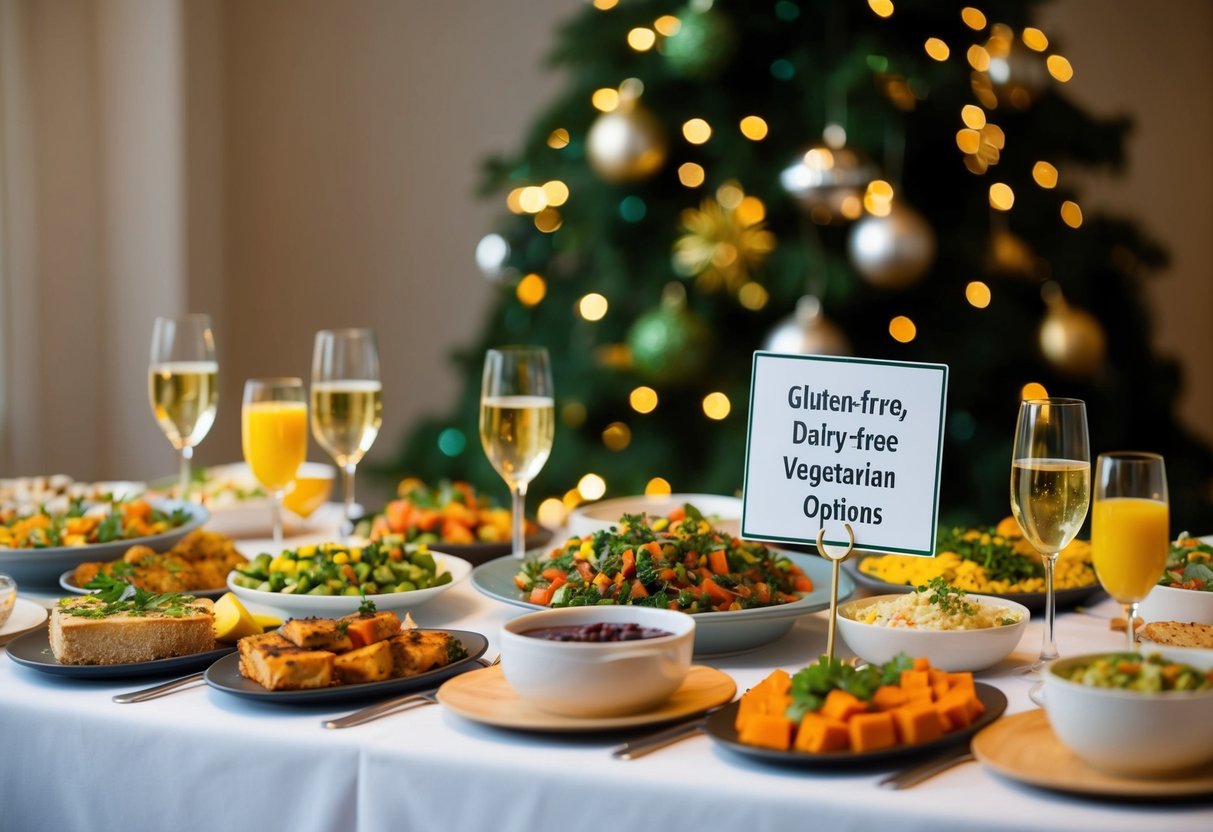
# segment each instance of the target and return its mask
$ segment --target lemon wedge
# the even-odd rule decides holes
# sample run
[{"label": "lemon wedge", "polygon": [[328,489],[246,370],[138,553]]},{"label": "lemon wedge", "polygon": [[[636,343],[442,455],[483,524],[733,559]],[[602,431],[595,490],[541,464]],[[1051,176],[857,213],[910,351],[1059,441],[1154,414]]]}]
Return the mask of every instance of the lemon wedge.
[{"label": "lemon wedge", "polygon": [[263,632],[267,632],[278,628],[284,623],[281,619],[274,616],[253,613],[253,616],[258,625]]},{"label": "lemon wedge", "polygon": [[262,634],[263,630],[255,618],[233,593],[228,592],[215,603],[213,628],[216,640],[231,643],[247,636]]}]

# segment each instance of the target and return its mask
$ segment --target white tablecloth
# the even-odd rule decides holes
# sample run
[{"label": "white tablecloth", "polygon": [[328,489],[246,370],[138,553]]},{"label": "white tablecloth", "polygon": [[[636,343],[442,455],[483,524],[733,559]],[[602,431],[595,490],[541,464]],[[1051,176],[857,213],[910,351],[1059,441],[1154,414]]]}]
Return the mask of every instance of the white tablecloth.
[{"label": "white tablecloth", "polygon": [[[367,830],[520,830],[736,829],[747,832],[803,830],[1054,830],[1065,831],[1213,830],[1213,803],[1165,804],[1101,802],[1028,788],[1001,778],[972,762],[906,791],[892,792],[875,787],[883,770],[822,771],[772,767],[736,757],[700,735],[635,761],[616,761],[608,755],[622,736],[536,735],[507,732],[468,722],[436,705],[420,708],[359,727],[331,732],[319,723],[350,708],[272,706],[249,702],[201,686],[132,706],[111,703],[111,696],[155,682],[91,682],[51,677],[0,659],[0,832],[35,830]],[[798,669],[825,650],[825,615],[801,619],[790,635],[762,650],[710,662],[734,677],[742,691],[776,667]],[[520,611],[481,596],[465,581],[414,614],[419,624],[485,632],[495,656],[497,628]],[[1005,690],[1011,714],[1031,707],[1027,683],[1011,676],[1010,669],[1031,659],[1039,649],[1040,626],[1031,623],[1015,655],[977,678]],[[1105,620],[1072,613],[1059,617],[1060,649],[1070,654],[1121,646]],[[1111,614],[1115,607],[1106,601],[1098,610]],[[241,546],[254,555],[260,543]]]}]

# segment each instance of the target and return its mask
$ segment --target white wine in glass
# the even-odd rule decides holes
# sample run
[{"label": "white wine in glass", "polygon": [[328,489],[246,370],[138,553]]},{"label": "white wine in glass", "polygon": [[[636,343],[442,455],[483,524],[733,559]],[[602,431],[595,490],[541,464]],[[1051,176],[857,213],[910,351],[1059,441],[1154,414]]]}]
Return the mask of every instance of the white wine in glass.
[{"label": "white wine in glass", "polygon": [[554,397],[549,358],[546,349],[533,347],[505,347],[489,350],[486,356],[482,386],[479,426],[482,445],[489,461],[509,486],[512,497],[513,523],[512,547],[514,556],[520,559],[524,554],[525,496],[528,485],[544,466],[551,452],[555,427]]},{"label": "white wine in glass", "polygon": [[1010,500],[1012,512],[1026,540],[1041,553],[1044,566],[1046,591],[1045,623],[1040,660],[1018,670],[1025,675],[1037,674],[1044,663],[1058,657],[1055,634],[1054,566],[1058,555],[1075,537],[1087,514],[1090,492],[1090,467],[1085,404],[1077,399],[1050,398],[1025,400],[1021,404],[1017,423],[1010,482]]},{"label": "white wine in glass", "polygon": [[149,400],[157,423],[179,455],[180,465],[179,498],[187,499],[190,480],[190,463],[194,448],[207,435],[215,420],[218,396],[217,382],[218,365],[209,315],[191,314],[176,318],[157,317],[154,323],[149,366]]},{"label": "white wine in glass", "polygon": [[316,334],[312,371],[311,400],[311,426],[314,437],[343,471],[345,515],[348,530],[352,518],[354,501],[354,482],[356,467],[377,437],[382,419],[382,389],[377,348],[374,333],[368,329],[322,330]]}]

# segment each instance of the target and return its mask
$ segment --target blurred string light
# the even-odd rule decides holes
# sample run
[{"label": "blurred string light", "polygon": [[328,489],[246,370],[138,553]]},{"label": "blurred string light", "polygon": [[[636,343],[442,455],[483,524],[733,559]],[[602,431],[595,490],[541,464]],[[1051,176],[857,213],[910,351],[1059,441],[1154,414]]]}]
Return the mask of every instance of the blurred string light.
[{"label": "blurred string light", "polygon": [[966,26],[975,31],[979,31],[985,28],[987,21],[986,16],[979,10],[973,7],[966,7],[961,10],[961,17]]},{"label": "blurred string light", "polygon": [[559,229],[563,222],[561,214],[555,208],[546,208],[534,216],[534,225],[541,233],[552,233]]},{"label": "blurred string light", "polygon": [[657,392],[653,388],[646,386],[639,386],[631,391],[629,398],[630,406],[639,413],[643,414],[647,414],[656,409],[659,399]]},{"label": "blurred string light", "polygon": [[871,10],[881,18],[889,18],[894,12],[894,4],[889,0],[868,0],[868,4]]},{"label": "blurred string light", "polygon": [[615,8],[618,4],[619,0],[592,0],[592,3],[595,8],[601,11],[607,11]]},{"label": "blurred string light", "polygon": [[610,450],[617,452],[626,449],[631,442],[632,436],[630,428],[624,422],[613,422],[603,430],[601,436],[603,444]]},{"label": "blurred string light", "polygon": [[617,89],[611,88],[599,88],[592,93],[591,98],[592,107],[604,113],[612,112],[619,107],[619,93]]},{"label": "blurred string light", "polygon": [[564,504],[560,499],[552,498],[547,498],[540,503],[537,509],[537,520],[541,525],[551,528],[557,528],[563,525],[568,513]]},{"label": "blurred string light", "polygon": [[567,201],[570,194],[568,186],[563,182],[559,180],[552,180],[547,182],[541,187],[548,206],[557,207],[562,205]]},{"label": "blurred string light", "polygon": [[628,32],[627,39],[628,44],[633,50],[641,52],[650,50],[656,44],[656,34],[652,29],[645,27],[638,27],[632,29]]},{"label": "blurred string light", "polygon": [[966,57],[971,67],[979,72],[985,72],[989,69],[991,60],[989,52],[983,47],[979,45],[973,45],[967,50]]},{"label": "blurred string light", "polygon": [[964,124],[969,128],[975,130],[979,130],[986,125],[986,116],[984,110],[975,105],[969,104],[963,107],[961,111],[961,117]]},{"label": "blurred string light", "polygon": [[1035,182],[1041,187],[1047,189],[1052,189],[1057,185],[1058,179],[1058,172],[1055,166],[1045,161],[1039,161],[1034,164],[1032,174]]},{"label": "blurred string light", "polygon": [[460,429],[453,427],[449,427],[440,432],[437,442],[439,448],[442,453],[449,457],[456,457],[463,453],[467,443],[465,434]]},{"label": "blurred string light", "polygon": [[672,488],[669,482],[661,477],[654,477],[648,481],[645,487],[645,494],[649,496],[669,496],[672,492]]},{"label": "blurred string light", "polygon": [[548,146],[554,149],[562,149],[568,146],[570,139],[570,135],[567,129],[563,128],[557,128],[550,133],[547,140]]},{"label": "blurred string light", "polygon": [[1038,52],[1042,52],[1047,48],[1049,43],[1048,39],[1041,30],[1033,27],[1026,27],[1020,35],[1025,45],[1031,49]]},{"label": "blurred string light", "polygon": [[991,301],[991,291],[988,285],[980,281],[973,281],[967,284],[965,291],[966,300],[974,307],[979,309],[983,309],[988,307]]},{"label": "blurred string light", "polygon": [[499,234],[491,233],[483,237],[477,245],[475,252],[475,258],[477,265],[485,276],[492,280],[497,280],[501,275],[510,254],[510,247],[506,239]]},{"label": "blurred string light", "polygon": [[629,195],[620,201],[619,210],[620,216],[626,221],[632,223],[637,223],[644,219],[647,213],[647,206],[643,199],[635,195]]},{"label": "blurred string light", "polygon": [[682,24],[678,17],[671,15],[663,15],[654,22],[653,28],[660,34],[665,37],[671,37],[677,34],[680,30]]},{"label": "blurred string light", "polygon": [[685,138],[690,144],[701,145],[707,142],[710,138],[712,134],[712,129],[706,120],[699,118],[692,118],[684,123],[682,127],[682,132]]},{"label": "blurred string light", "polygon": [[582,503],[581,493],[575,488],[567,490],[563,496],[561,501],[567,510],[572,510]]},{"label": "blurred string light", "polygon": [[602,477],[594,473],[587,473],[578,481],[577,491],[584,500],[591,501],[600,499],[606,492],[606,482]]},{"label": "blurred string light", "polygon": [[924,48],[928,56],[937,61],[942,62],[947,60],[950,55],[950,50],[946,43],[941,39],[936,37],[929,37],[924,44]]},{"label": "blurred string light", "polygon": [[727,395],[722,392],[717,391],[708,394],[702,401],[702,408],[704,413],[709,419],[716,420],[723,420],[728,416],[731,410],[731,403]]},{"label": "blurred string light", "polygon": [[1036,382],[1029,382],[1022,387],[1020,393],[1021,399],[1027,400],[1031,399],[1048,398],[1048,392],[1044,385]]},{"label": "blurred string light", "polygon": [[606,297],[598,293],[589,293],[580,298],[577,308],[580,316],[586,321],[595,322],[600,320],[606,315],[609,305]]},{"label": "blurred string light", "polygon": [[524,306],[533,307],[542,301],[546,294],[546,281],[538,274],[532,273],[524,276],[518,283],[516,287],[516,297]]},{"label": "blurred string light", "polygon": [[916,326],[912,320],[906,316],[896,316],[890,320],[889,327],[889,334],[895,340],[901,343],[909,343],[915,339],[917,331]]},{"label": "blurred string light", "polygon": [[750,115],[741,119],[739,123],[739,127],[744,137],[753,141],[760,141],[768,135],[769,129],[767,122],[757,115]]},{"label": "blurred string light", "polygon": [[769,293],[761,284],[751,281],[742,285],[738,292],[738,301],[745,308],[751,311],[758,311],[765,307],[769,300]]},{"label": "blurred string light", "polygon": [[989,205],[996,210],[1003,211],[1009,211],[1013,206],[1015,197],[1013,191],[1008,184],[998,182],[991,185],[989,189]]},{"label": "blurred string light", "polygon": [[688,162],[681,165],[678,169],[678,174],[681,184],[689,188],[693,188],[698,187],[704,183],[705,179],[705,172],[702,166],[693,162]]},{"label": "blurred string light", "polygon": [[1062,56],[1057,54],[1047,56],[1046,63],[1049,72],[1053,78],[1062,83],[1066,83],[1072,79],[1074,72],[1070,62]]},{"label": "blurred string light", "polygon": [[870,182],[867,187],[863,199],[863,206],[866,211],[874,216],[885,217],[891,213],[894,190],[890,183],[884,180],[877,179]]},{"label": "blurred string light", "polygon": [[583,402],[576,400],[572,400],[565,403],[561,409],[561,417],[563,422],[568,426],[572,428],[577,428],[584,424],[587,417],[587,409]]},{"label": "blurred string light", "polygon": [[1064,223],[1071,228],[1076,229],[1082,225],[1083,221],[1083,215],[1080,207],[1075,201],[1066,200],[1062,205],[1060,209],[1060,214]]}]

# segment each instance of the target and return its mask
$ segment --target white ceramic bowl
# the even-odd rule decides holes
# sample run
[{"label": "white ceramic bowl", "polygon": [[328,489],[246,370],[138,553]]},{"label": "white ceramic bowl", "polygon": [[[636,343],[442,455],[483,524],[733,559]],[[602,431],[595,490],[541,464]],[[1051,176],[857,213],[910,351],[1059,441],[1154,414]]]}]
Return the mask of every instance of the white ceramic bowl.
[{"label": "white ceramic bowl", "polygon": [[17,584],[13,579],[6,575],[0,573],[0,627],[4,626],[12,614],[17,598]]},{"label": "white ceramic bowl", "polygon": [[1139,606],[1138,614],[1145,622],[1165,621],[1190,622],[1213,625],[1213,592],[1207,591],[1159,586],[1155,586]]},{"label": "white ceramic bowl", "polygon": [[[1094,687],[1067,680],[1059,674],[1106,653],[1061,658],[1051,663],[1044,674],[1046,712],[1052,729],[1060,741],[1091,766],[1115,774],[1139,777],[1163,777],[1213,761],[1213,691],[1149,693]],[[1143,650],[1204,670],[1213,669],[1213,651],[1160,647]]]},{"label": "white ceramic bowl", "polygon": [[[228,576],[228,589],[244,602],[275,609],[291,617],[338,617],[357,611],[362,596],[293,594],[252,589],[237,585],[234,580],[237,574],[234,570]],[[431,550],[438,573],[451,572],[451,582],[434,587],[403,592],[374,594],[366,596],[381,611],[389,610],[403,613],[414,609],[430,601],[468,576],[472,565],[465,560]]]},{"label": "white ceramic bowl", "polygon": [[[545,610],[520,616],[503,625],[500,635],[501,664],[507,681],[521,699],[542,710],[572,717],[609,717],[641,712],[661,704],[682,684],[690,667],[696,622],[689,614],[663,609],[628,606],[595,606]],[[585,625],[600,622],[616,624],[632,623],[665,631],[671,635],[632,641],[591,643],[554,641],[525,635],[527,631],[549,627]]]},{"label": "white ceramic bowl", "polygon": [[581,506],[570,513],[567,522],[569,533],[574,536],[585,537],[599,530],[608,529],[618,524],[622,515],[647,513],[651,518],[664,517],[673,509],[691,503],[716,527],[735,535],[739,534],[742,504],[741,500],[735,497],[707,494],[672,494],[661,496],[641,495],[611,499]]},{"label": "white ceramic bowl", "polygon": [[976,671],[991,667],[1012,652],[1020,641],[1030,616],[1029,610],[1023,605],[1000,598],[982,595],[966,595],[965,600],[990,607],[1003,608],[1019,614],[1019,620],[1014,624],[984,629],[946,631],[887,627],[855,621],[855,615],[864,608],[879,602],[904,598],[901,593],[866,598],[840,605],[837,624],[840,635],[853,652],[862,659],[873,664],[885,663],[901,652],[913,657],[926,657],[934,667],[949,672]]}]

